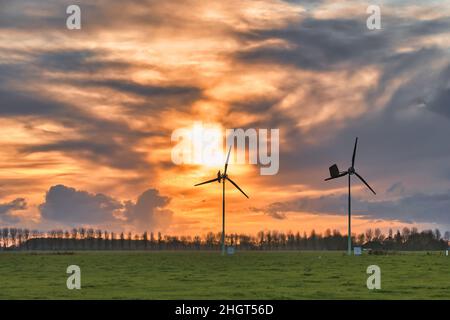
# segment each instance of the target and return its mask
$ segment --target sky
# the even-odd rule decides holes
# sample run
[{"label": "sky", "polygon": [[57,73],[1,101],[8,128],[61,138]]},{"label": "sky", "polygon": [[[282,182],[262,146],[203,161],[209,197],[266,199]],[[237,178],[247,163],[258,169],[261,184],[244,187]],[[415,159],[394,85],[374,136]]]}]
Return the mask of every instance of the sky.
[{"label": "sky", "polygon": [[[450,230],[450,1],[233,1],[153,1],[147,0],[105,1],[75,1],[81,9],[81,30],[68,30],[66,8],[73,2],[62,0],[0,0],[0,225],[24,227],[43,230],[87,226],[109,230],[154,231],[180,235],[204,234],[221,230],[221,184],[193,187],[195,183],[214,178],[221,166],[207,161],[199,164],[175,164],[170,156],[175,144],[170,138],[176,129],[191,127],[198,122],[224,130],[236,128],[279,129],[279,169],[276,175],[261,175],[259,165],[230,163],[229,175],[251,198],[245,198],[228,183],[227,188],[227,232],[255,233],[262,230],[321,232],[328,228],[346,232],[347,186],[345,178],[326,182],[329,166],[336,162],[342,170],[349,167],[355,136],[360,137],[355,167],[377,192],[375,196],[357,180],[353,180],[353,232],[362,232],[369,228],[400,228],[404,226]],[[369,30],[366,25],[368,6],[374,4],[381,7],[381,30]]]}]

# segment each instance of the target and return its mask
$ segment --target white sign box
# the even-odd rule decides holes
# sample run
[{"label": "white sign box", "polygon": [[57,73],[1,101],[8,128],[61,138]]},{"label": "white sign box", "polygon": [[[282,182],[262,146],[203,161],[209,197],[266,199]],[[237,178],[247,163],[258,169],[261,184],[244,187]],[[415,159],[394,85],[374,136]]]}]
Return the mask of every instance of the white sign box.
[{"label": "white sign box", "polygon": [[230,246],[228,247],[227,248],[227,254],[229,255],[233,255],[235,252],[235,248]]}]

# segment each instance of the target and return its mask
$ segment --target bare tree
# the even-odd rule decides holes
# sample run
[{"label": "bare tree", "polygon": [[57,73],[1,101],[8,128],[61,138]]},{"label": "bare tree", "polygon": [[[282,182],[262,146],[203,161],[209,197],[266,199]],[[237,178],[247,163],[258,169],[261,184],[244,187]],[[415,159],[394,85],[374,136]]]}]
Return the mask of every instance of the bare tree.
[{"label": "bare tree", "polygon": [[444,239],[445,241],[449,241],[450,239],[450,231],[446,231],[444,234]]},{"label": "bare tree", "polygon": [[370,228],[366,230],[365,234],[365,238],[367,242],[371,242],[373,238],[373,233],[372,228],[371,230]]},{"label": "bare tree", "polygon": [[9,229],[7,228],[4,228],[0,229],[1,244],[4,250],[5,249],[6,249],[8,245],[8,239]]},{"label": "bare tree", "polygon": [[143,238],[142,236],[144,244],[144,249],[147,249],[148,241],[148,234],[146,230],[143,234]]},{"label": "bare tree", "polygon": [[24,230],[25,249],[28,250],[29,248],[28,241],[30,237],[30,230],[26,228]]},{"label": "bare tree", "polygon": [[17,233],[17,229],[15,228],[9,228],[10,235],[12,243],[12,246],[16,247]]}]

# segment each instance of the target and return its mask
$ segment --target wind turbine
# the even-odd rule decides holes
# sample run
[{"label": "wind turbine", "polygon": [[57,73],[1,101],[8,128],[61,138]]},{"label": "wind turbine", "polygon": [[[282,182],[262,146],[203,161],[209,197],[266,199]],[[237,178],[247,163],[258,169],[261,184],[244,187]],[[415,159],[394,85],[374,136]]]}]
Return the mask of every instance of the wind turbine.
[{"label": "wind turbine", "polygon": [[364,179],[362,176],[357,173],[354,167],[355,163],[356,149],[357,151],[358,136],[355,141],[352,159],[351,167],[346,171],[341,172],[336,164],[332,165],[329,169],[330,177],[324,180],[327,181],[338,178],[348,175],[348,255],[351,255],[351,197],[351,176],[356,175],[375,195],[376,193]]},{"label": "wind turbine", "polygon": [[228,165],[231,149],[231,145],[226,159],[223,175],[222,173],[221,175],[220,169],[217,174],[217,178],[206,181],[195,185],[196,186],[197,186],[210,183],[217,181],[220,183],[222,182],[223,187],[222,210],[222,235],[221,239],[222,251],[222,255],[226,254],[225,253],[225,181],[227,180],[233,184],[245,197],[249,198],[241,188],[232,180],[228,177],[227,172]]}]

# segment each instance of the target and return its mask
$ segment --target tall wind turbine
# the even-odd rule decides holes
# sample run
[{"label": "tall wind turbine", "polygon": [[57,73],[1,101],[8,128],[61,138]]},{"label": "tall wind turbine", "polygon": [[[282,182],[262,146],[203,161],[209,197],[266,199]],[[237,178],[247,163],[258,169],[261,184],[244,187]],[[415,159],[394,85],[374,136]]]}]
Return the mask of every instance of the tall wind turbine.
[{"label": "tall wind turbine", "polygon": [[234,181],[230,179],[227,173],[228,164],[231,150],[231,145],[226,159],[223,175],[222,173],[221,175],[220,169],[217,174],[217,178],[206,181],[195,185],[196,186],[211,183],[216,181],[223,184],[223,188],[222,209],[222,235],[221,239],[222,251],[222,255],[226,254],[225,253],[225,181],[227,180],[233,184],[245,197],[250,198],[245,193]]},{"label": "tall wind turbine", "polygon": [[375,195],[376,193],[364,179],[356,171],[354,167],[355,163],[355,159],[356,153],[357,148],[358,138],[356,138],[353,153],[351,167],[346,171],[341,172],[336,164],[332,165],[329,169],[330,177],[324,180],[327,181],[338,178],[348,175],[348,255],[351,255],[351,247],[352,243],[351,242],[351,176],[356,175]]}]

